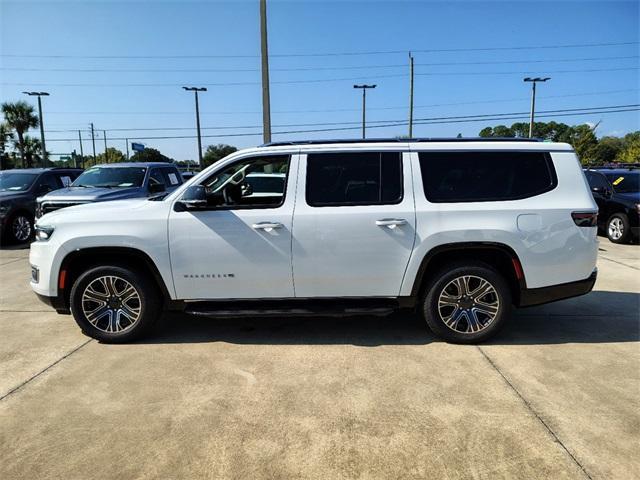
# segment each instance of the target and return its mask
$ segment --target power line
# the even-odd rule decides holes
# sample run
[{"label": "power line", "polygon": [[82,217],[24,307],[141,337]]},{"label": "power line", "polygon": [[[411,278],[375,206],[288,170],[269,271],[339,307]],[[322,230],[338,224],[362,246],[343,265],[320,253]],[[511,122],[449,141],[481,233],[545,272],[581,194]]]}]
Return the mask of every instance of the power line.
[{"label": "power line", "polygon": [[[148,88],[151,87],[180,87],[184,82],[178,83],[167,83],[113,84],[81,83],[69,84],[63,83],[59,84],[47,83],[20,83],[2,82],[0,85],[8,86],[33,87],[37,86],[42,87],[140,87]],[[278,81],[272,81],[271,84],[284,84],[288,85],[297,84],[306,84],[323,83],[345,81],[356,81],[389,78],[405,78],[408,74],[391,74],[387,75],[382,75],[351,77],[320,79],[313,79]],[[531,75],[537,73],[534,71],[514,71],[506,72],[438,72],[416,73],[415,76],[450,76],[497,75]],[[631,67],[596,69],[568,70],[545,70],[544,74],[586,73],[639,70],[640,66]],[[220,82],[216,83],[198,83],[201,85],[208,87],[214,86],[218,87],[231,86],[247,86],[260,85],[262,82]]]},{"label": "power line", "polygon": [[[501,121],[511,119],[528,118],[529,112],[510,112],[504,113],[459,116],[423,118],[414,120],[414,124],[436,124],[459,123],[482,121]],[[640,110],[640,104],[631,104],[605,107],[595,107],[571,109],[550,110],[540,111],[538,117],[554,117],[590,115],[630,112]],[[362,126],[296,130],[273,132],[277,134],[311,133],[350,130],[360,130]],[[407,125],[407,120],[393,120],[391,121],[379,121],[368,128],[382,128]],[[164,135],[162,136],[135,136],[138,140],[183,139],[196,138],[192,135],[169,136]],[[261,133],[235,133],[230,134],[218,134],[202,135],[205,138],[260,136]],[[75,139],[51,139],[48,141],[75,141]],[[338,125],[351,125],[358,122],[346,122]],[[117,138],[113,137],[112,140],[125,140],[125,138]],[[276,128],[286,128],[285,124]],[[332,125],[330,124],[317,124],[321,125]]]},{"label": "power line", "polygon": [[[540,45],[500,47],[451,48],[441,49],[421,49],[409,48],[402,50],[387,50],[351,52],[298,53],[291,53],[271,54],[272,57],[313,57],[348,56],[376,55],[387,54],[405,54],[409,51],[420,53],[441,53],[464,52],[495,51],[508,51],[554,49],[617,46],[638,45],[638,41],[618,42],[548,45]],[[213,58],[258,58],[258,54],[232,54],[198,55],[181,54],[177,55],[82,55],[28,54],[2,53],[1,57],[34,58],[59,58],[100,59],[186,59]]]},{"label": "power line", "polygon": [[[171,72],[182,73],[231,73],[260,72],[259,68],[242,68],[230,69],[224,68],[186,69],[182,68],[174,69],[169,68],[149,69],[127,68],[41,68],[19,67],[0,67],[0,70],[9,71],[32,72],[65,72],[98,73],[110,72],[115,73],[167,73]],[[416,63],[415,66],[442,66],[475,65],[521,64],[540,63],[572,63],[586,61],[592,61],[638,59],[638,54],[633,56],[574,58],[526,60],[492,61],[448,62]],[[333,66],[318,66],[283,68],[270,68],[271,71],[293,72],[302,71],[360,70],[367,69],[400,68],[406,68],[405,64],[386,64],[381,65]]]},{"label": "power line", "polygon": [[[193,112],[183,111],[52,111],[47,114],[72,115],[192,115]],[[527,100],[523,97],[518,98],[498,99],[491,99],[475,101],[430,104],[415,106],[414,109],[420,109],[437,107],[500,103],[506,103]],[[640,89],[628,89],[558,95],[539,96],[540,99],[566,98],[586,96],[598,96],[623,93],[638,92]],[[285,114],[328,113],[361,111],[359,108],[347,109],[343,108],[335,109],[282,110],[272,111],[272,113]],[[201,115],[238,115],[261,114],[261,111],[220,111],[216,112],[201,112]],[[403,110],[407,108],[406,104],[401,106],[375,107],[368,108],[368,110]]]},{"label": "power line", "polygon": [[[567,112],[576,111],[593,111],[609,109],[628,108],[640,107],[640,104],[626,104],[624,105],[617,105],[597,107],[588,107],[568,109],[550,110],[543,111],[542,113]],[[360,125],[362,122],[352,121],[346,122],[321,122],[274,125],[275,128],[303,127],[320,126],[353,125]],[[507,113],[495,113],[479,115],[449,116],[441,117],[419,118],[415,121],[423,121],[466,118],[494,117],[506,115],[518,115],[528,112],[511,112]],[[141,128],[114,128],[108,129],[109,132],[152,131],[169,131],[192,130],[192,127],[145,127]],[[231,130],[261,128],[261,125],[247,125],[243,126],[235,125],[229,126],[202,127],[202,130]],[[367,124],[373,124],[396,123],[404,120],[379,120],[377,121],[368,121]],[[74,132],[78,129],[69,129],[67,130],[47,130],[48,133]]]}]

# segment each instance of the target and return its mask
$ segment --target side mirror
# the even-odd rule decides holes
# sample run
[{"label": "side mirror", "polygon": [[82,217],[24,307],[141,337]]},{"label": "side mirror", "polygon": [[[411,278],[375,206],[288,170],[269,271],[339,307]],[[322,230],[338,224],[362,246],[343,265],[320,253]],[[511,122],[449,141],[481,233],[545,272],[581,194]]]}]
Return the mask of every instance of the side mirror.
[{"label": "side mirror", "polygon": [[180,200],[175,203],[174,211],[196,210],[207,207],[208,203],[205,187],[201,185],[192,185],[187,188],[183,194]]},{"label": "side mirror", "polygon": [[149,186],[149,192],[152,193],[158,193],[166,191],[166,187],[164,184],[160,183],[150,183]]}]

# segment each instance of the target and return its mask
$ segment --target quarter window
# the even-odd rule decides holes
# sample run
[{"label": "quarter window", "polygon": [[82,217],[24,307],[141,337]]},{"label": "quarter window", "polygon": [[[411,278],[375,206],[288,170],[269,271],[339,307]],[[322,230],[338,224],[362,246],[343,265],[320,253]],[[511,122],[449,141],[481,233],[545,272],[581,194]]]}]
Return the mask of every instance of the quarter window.
[{"label": "quarter window", "polygon": [[307,158],[307,174],[306,197],[308,205],[316,207],[397,204],[402,200],[403,193],[402,184],[402,165],[401,152],[360,152],[358,153],[332,153],[310,154]]},{"label": "quarter window", "polygon": [[555,188],[557,181],[549,153],[539,152],[510,152],[506,151],[494,152],[484,151],[482,152],[420,152],[419,156],[422,179],[427,200],[434,203],[499,201],[521,199],[541,194]]}]

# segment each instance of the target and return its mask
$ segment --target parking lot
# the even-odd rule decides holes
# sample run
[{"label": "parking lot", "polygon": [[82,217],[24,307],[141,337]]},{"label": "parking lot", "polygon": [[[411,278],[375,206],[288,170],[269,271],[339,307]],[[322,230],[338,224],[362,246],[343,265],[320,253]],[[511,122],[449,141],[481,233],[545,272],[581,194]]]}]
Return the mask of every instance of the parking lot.
[{"label": "parking lot", "polygon": [[25,478],[467,478],[640,478],[640,361],[639,336],[640,248],[613,244],[601,239],[598,282],[591,295],[521,311],[497,339],[480,347],[450,345],[434,339],[418,317],[401,313],[387,318],[210,320],[173,315],[163,319],[152,338],[134,345],[102,345],[83,336],[70,316],[59,316],[35,299],[28,286],[28,249],[0,250],[0,479]]}]

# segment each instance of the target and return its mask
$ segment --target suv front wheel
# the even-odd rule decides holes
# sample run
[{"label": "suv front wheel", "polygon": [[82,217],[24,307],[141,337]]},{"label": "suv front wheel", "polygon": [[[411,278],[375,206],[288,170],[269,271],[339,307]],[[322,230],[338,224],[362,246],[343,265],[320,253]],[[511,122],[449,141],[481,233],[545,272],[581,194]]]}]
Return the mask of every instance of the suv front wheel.
[{"label": "suv front wheel", "polygon": [[509,287],[502,276],[488,265],[480,262],[456,264],[438,272],[428,286],[423,304],[423,313],[429,328],[438,336],[452,343],[476,343],[486,340],[496,334],[510,316],[511,308],[511,293]]},{"label": "suv front wheel", "polygon": [[71,291],[70,304],[72,313],[77,323],[86,335],[105,343],[117,343],[128,342],[142,337],[150,330],[160,314],[162,302],[157,287],[144,273],[120,266],[98,266],[83,273],[75,282]]}]

